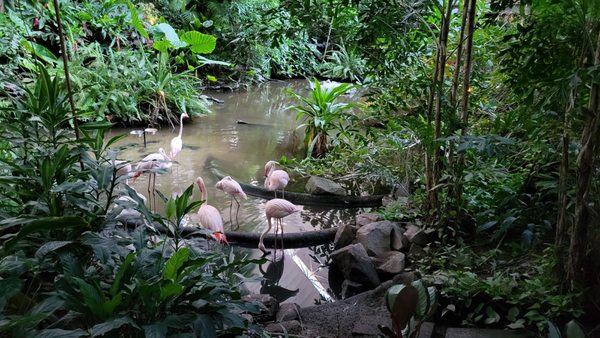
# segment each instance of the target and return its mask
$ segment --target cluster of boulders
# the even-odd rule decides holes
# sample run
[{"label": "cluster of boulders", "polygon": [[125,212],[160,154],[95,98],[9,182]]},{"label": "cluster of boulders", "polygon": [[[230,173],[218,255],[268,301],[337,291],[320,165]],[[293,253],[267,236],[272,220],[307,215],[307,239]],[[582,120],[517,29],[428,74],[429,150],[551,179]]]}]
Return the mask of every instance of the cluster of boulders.
[{"label": "cluster of boulders", "polygon": [[344,279],[341,285],[341,293],[343,299],[353,295],[373,288],[403,272],[407,264],[407,259],[417,259],[424,253],[424,249],[430,240],[433,229],[422,229],[415,225],[382,220],[378,214],[365,213],[357,216],[355,225],[347,224],[340,225],[336,234],[334,244],[335,251],[331,253],[332,264],[329,269],[339,270]]}]

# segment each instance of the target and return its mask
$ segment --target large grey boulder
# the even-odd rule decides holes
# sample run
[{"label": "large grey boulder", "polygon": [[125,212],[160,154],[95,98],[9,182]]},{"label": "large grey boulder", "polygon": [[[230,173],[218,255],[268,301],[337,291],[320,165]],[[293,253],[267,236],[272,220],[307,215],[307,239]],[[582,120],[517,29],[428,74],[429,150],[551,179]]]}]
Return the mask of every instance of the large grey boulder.
[{"label": "large grey boulder", "polygon": [[376,257],[376,270],[383,275],[393,275],[401,273],[404,269],[405,265],[405,254],[397,251],[390,251],[380,256]]},{"label": "large grey boulder", "polygon": [[371,213],[362,213],[355,216],[356,227],[361,227],[374,222],[379,221],[381,220],[381,216],[379,214]]},{"label": "large grey boulder", "polygon": [[404,236],[405,229],[399,226],[400,225],[394,225],[396,226],[392,229],[391,240],[391,247],[393,250],[400,251],[408,251],[410,246],[410,242],[406,236]]},{"label": "large grey boulder", "polygon": [[345,279],[354,282],[362,284],[370,288],[375,287],[381,283],[373,263],[369,257],[364,247],[360,244],[353,244],[344,247],[331,253],[331,257],[335,265],[342,273]]},{"label": "large grey boulder", "polygon": [[320,195],[346,195],[346,190],[342,186],[335,182],[331,180],[324,178],[316,176],[311,176],[305,186],[305,191],[311,194]]},{"label": "large grey boulder", "polygon": [[408,239],[412,243],[414,243],[423,247],[429,243],[431,236],[435,230],[430,228],[431,229],[423,229],[415,225],[410,224],[406,226],[406,230],[404,234]]},{"label": "large grey boulder", "polygon": [[355,237],[355,229],[351,226],[347,224],[342,224],[338,226],[338,228],[334,240],[334,249],[336,250],[341,248],[350,244],[354,241]]},{"label": "large grey boulder", "polygon": [[395,228],[395,223],[388,221],[380,221],[368,224],[357,230],[356,237],[356,242],[363,245],[370,256],[378,256],[383,254],[386,252],[391,250],[392,236],[392,232]]},{"label": "large grey boulder", "polygon": [[280,305],[280,308],[276,315],[276,321],[279,322],[289,321],[298,319],[299,311],[300,311],[300,307],[298,304],[294,303],[284,303]]}]

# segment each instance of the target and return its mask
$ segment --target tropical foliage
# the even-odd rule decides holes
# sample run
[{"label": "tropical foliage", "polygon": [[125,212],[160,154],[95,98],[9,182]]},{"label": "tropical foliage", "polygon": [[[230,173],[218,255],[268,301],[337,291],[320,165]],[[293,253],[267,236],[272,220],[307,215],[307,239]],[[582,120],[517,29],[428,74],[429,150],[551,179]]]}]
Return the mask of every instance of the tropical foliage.
[{"label": "tropical foliage", "polygon": [[[106,149],[117,139],[104,141],[105,121],[146,124],[172,123],[182,111],[200,115],[209,109],[200,89],[211,85],[246,86],[273,78],[311,77],[310,95],[291,94],[298,103],[292,107],[305,131],[305,154],[284,161],[303,173],[339,177],[360,193],[402,187],[411,192],[406,200],[393,202],[379,212],[387,219],[412,222],[434,229],[433,257],[420,263],[422,272],[442,278],[422,278],[436,285],[447,321],[455,314],[463,325],[530,329],[539,335],[562,336],[558,328],[574,329],[573,319],[592,322],[597,312],[599,262],[592,258],[599,256],[599,126],[600,2],[589,0],[553,1],[549,0],[339,1],[275,1],[232,0],[200,2],[184,1],[60,1],[76,109],[68,109],[68,97],[64,90],[57,20],[52,2],[0,1],[0,102],[3,139],[0,143],[3,258],[0,264],[1,311],[0,329],[10,335],[36,335],[38,330],[63,330],[98,335],[119,328],[137,336],[145,332],[238,334],[247,326],[238,314],[252,310],[239,301],[238,291],[224,291],[228,273],[214,268],[214,262],[223,257],[187,248],[178,226],[183,205],[196,206],[181,199],[166,218],[142,210],[145,216],[165,226],[172,238],[148,243],[144,233],[128,234],[108,229],[119,184]],[[347,83],[325,90],[323,77],[360,84],[361,103],[351,103],[341,96],[356,85]],[[139,304],[142,293],[152,298],[157,315],[152,317],[144,306],[125,311],[126,305]],[[109,244],[106,253],[95,250],[97,241]],[[210,282],[208,286],[191,281],[198,276]],[[156,258],[156,265],[148,265],[148,257]],[[48,281],[58,281],[54,290]]]}]

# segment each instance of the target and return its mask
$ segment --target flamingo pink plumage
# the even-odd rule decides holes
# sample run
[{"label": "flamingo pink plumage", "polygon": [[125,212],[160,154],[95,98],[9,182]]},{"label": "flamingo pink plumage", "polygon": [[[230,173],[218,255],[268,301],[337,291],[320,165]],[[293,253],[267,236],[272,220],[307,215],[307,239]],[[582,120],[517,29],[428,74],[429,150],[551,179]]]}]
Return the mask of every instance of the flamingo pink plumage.
[{"label": "flamingo pink plumage", "polygon": [[149,199],[150,209],[154,211],[153,204],[155,209],[155,198],[154,200],[155,191],[156,171],[163,169],[169,169],[172,164],[169,158],[166,154],[163,148],[160,148],[158,153],[154,153],[150,154],[145,157],[136,165],[135,172],[131,175],[134,183],[139,176],[143,173],[147,172],[149,176],[148,185],[148,195]]},{"label": "flamingo pink plumage", "polygon": [[222,179],[216,183],[216,188],[223,191],[231,196],[230,211],[230,219],[232,222],[231,212],[234,199],[237,203],[236,216],[236,222],[237,226],[236,229],[239,228],[238,214],[240,206],[240,204],[237,198],[238,196],[244,199],[247,199],[247,196],[241,187],[240,184],[229,176],[226,176]]},{"label": "flamingo pink plumage", "polygon": [[275,197],[277,199],[277,190],[281,189],[282,193],[282,197],[284,197],[284,190],[287,185],[289,181],[289,177],[288,173],[282,170],[275,170],[275,165],[278,163],[274,161],[268,161],[265,165],[264,172],[264,176],[266,177],[264,185],[268,191],[274,191]]},{"label": "flamingo pink plumage", "polygon": [[200,222],[201,226],[212,231],[213,231],[212,237],[218,242],[228,244],[228,242],[224,231],[222,218],[218,210],[214,207],[208,204],[207,199],[207,192],[205,184],[202,178],[198,177],[196,181],[202,196],[201,198],[204,202],[199,209],[197,214]]},{"label": "flamingo pink plumage", "polygon": [[282,244],[282,251],[283,249],[283,228],[282,219],[287,216],[300,211],[300,209],[296,206],[290,202],[284,199],[275,198],[270,200],[266,202],[265,209],[265,213],[267,220],[268,226],[266,231],[260,236],[258,248],[266,254],[269,254],[266,250],[264,245],[263,240],[264,235],[270,231],[272,227],[271,219],[274,218],[275,220],[275,249],[277,241],[276,239],[277,235],[277,229],[278,223],[281,230]]},{"label": "flamingo pink plumage", "polygon": [[171,160],[175,160],[175,159],[178,154],[182,149],[183,145],[182,137],[183,129],[183,119],[185,118],[189,118],[188,114],[184,112],[184,113],[181,114],[180,119],[180,127],[178,136],[172,139],[171,142],[171,148],[170,153],[169,155]]}]

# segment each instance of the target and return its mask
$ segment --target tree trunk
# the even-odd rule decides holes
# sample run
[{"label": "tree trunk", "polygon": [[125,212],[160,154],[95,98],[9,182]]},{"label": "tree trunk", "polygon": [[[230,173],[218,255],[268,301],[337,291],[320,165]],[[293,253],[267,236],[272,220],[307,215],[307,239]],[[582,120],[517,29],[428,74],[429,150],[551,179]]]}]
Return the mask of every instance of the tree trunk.
[{"label": "tree trunk", "polygon": [[[461,135],[461,139],[464,139],[467,134],[468,128],[469,109],[470,87],[470,79],[472,71],[472,62],[473,36],[475,28],[476,10],[476,0],[467,0],[468,13],[467,18],[465,56],[465,60],[462,90],[462,95],[460,105]],[[455,172],[456,174],[455,198],[457,211],[457,216],[459,224],[464,217],[463,212],[464,209],[462,196],[463,186],[463,176],[465,157],[463,153],[458,155]]]},{"label": "tree trunk", "polygon": [[[592,223],[592,217],[589,204],[590,200],[589,196],[591,181],[595,171],[595,157],[598,140],[598,115],[600,111],[600,84],[596,82],[591,85],[588,108],[584,113],[584,124],[581,139],[581,150],[577,161],[576,206],[575,221],[572,228],[569,249],[568,260],[566,269],[569,286],[572,291],[590,284],[585,283],[594,271],[588,271],[591,261],[587,253],[592,243],[588,240],[589,231],[596,225]],[[598,34],[594,55],[594,65],[600,65],[600,34]]]},{"label": "tree trunk", "polygon": [[441,136],[442,95],[443,91],[444,75],[447,52],[447,44],[451,14],[454,6],[454,0],[449,0],[442,21],[440,32],[437,55],[435,75],[433,89],[434,100],[433,105],[435,109],[434,122],[434,146],[431,155],[431,159],[426,169],[428,169],[427,185],[428,201],[428,210],[437,210],[438,206],[438,195],[436,187],[441,176],[443,152],[438,144],[438,140]]}]

